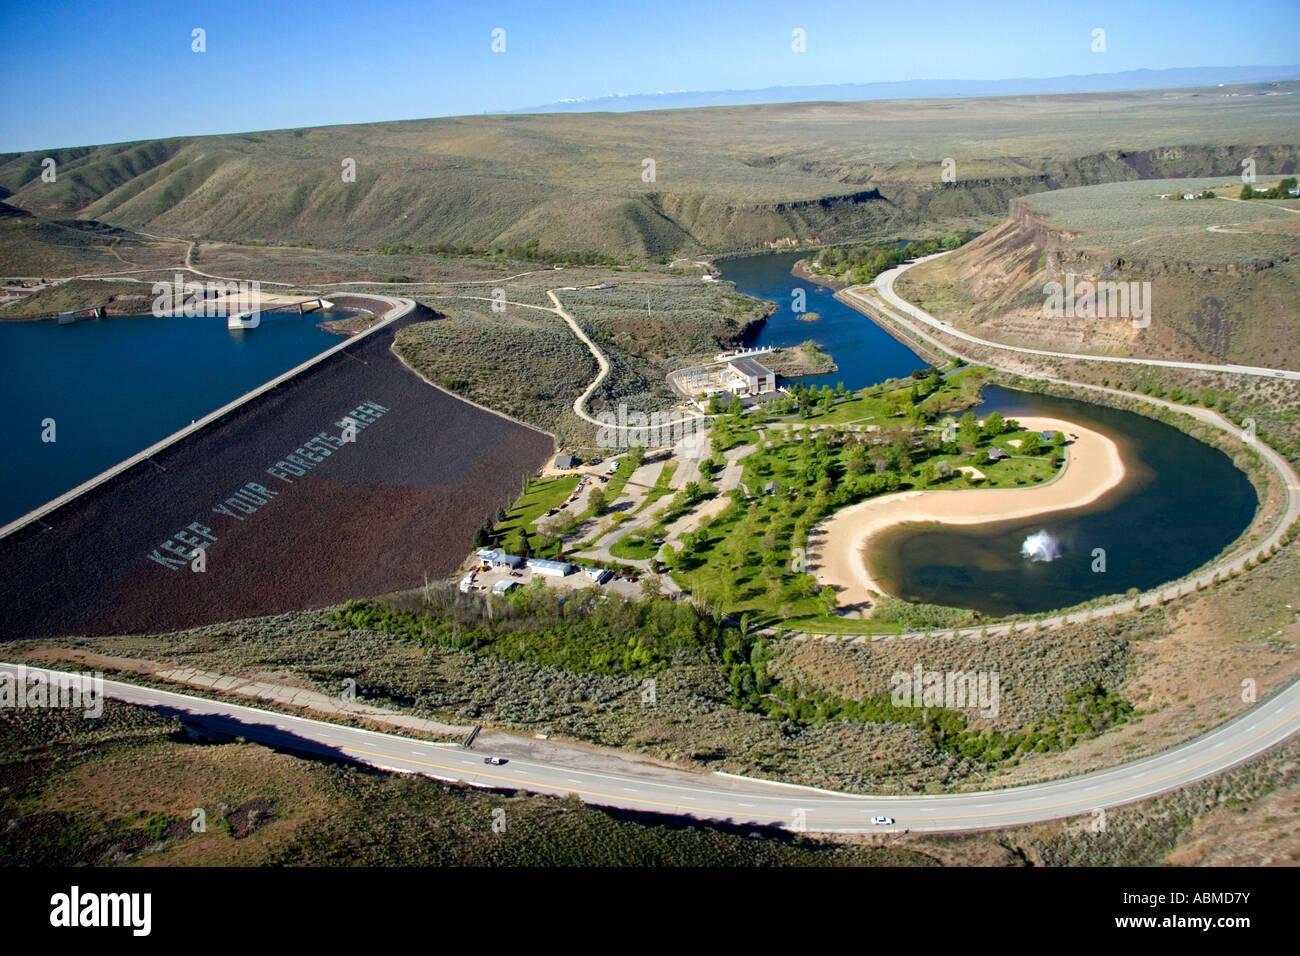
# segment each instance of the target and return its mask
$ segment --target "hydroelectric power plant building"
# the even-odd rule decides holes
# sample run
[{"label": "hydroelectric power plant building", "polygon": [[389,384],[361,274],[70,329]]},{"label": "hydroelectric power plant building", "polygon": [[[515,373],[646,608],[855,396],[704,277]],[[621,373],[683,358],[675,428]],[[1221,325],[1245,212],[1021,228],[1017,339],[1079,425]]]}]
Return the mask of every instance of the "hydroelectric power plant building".
[{"label": "hydroelectric power plant building", "polygon": [[777,390],[775,373],[750,355],[736,355],[720,361],[677,371],[669,375],[669,384],[683,397],[695,401],[712,394],[724,394],[749,399],[772,393]]}]

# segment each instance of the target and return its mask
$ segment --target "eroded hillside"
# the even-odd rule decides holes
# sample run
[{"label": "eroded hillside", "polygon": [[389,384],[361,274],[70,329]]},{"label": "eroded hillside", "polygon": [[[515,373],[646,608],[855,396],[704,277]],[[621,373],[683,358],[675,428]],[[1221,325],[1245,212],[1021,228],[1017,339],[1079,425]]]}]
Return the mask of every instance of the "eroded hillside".
[{"label": "eroded hillside", "polygon": [[[1238,200],[1243,185],[1238,177],[1117,183],[1064,190],[1013,201],[1008,219],[958,251],[915,267],[899,280],[896,291],[956,326],[1005,344],[1073,352],[1286,368],[1300,367],[1300,201]],[[1123,315],[1049,315],[1054,282],[1060,284],[1063,298],[1068,281],[1081,294],[1089,282],[1138,283],[1143,317],[1134,298]],[[1185,199],[1161,198],[1210,191],[1215,198]],[[1261,175],[1260,183],[1278,179]]]}]

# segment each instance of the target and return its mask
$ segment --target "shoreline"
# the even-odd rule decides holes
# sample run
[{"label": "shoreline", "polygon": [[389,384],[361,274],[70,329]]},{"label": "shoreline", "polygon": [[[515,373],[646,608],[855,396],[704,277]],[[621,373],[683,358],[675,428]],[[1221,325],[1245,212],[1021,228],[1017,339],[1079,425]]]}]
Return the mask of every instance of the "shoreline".
[{"label": "shoreline", "polygon": [[1016,416],[1023,427],[1030,430],[1062,431],[1079,437],[1066,445],[1065,464],[1049,482],[1028,487],[906,491],[868,500],[839,511],[818,524],[814,574],[820,587],[834,587],[841,607],[875,603],[872,596],[889,594],[869,572],[866,553],[872,539],[882,532],[903,523],[934,522],[953,525],[989,524],[1073,509],[1091,504],[1123,482],[1127,471],[1116,443],[1104,434],[1061,419],[1038,416]]},{"label": "shoreline", "polygon": [[797,278],[815,285],[830,289],[835,293],[849,287],[850,283],[829,279],[813,272],[808,266],[809,256],[796,261],[791,268],[791,274]]}]

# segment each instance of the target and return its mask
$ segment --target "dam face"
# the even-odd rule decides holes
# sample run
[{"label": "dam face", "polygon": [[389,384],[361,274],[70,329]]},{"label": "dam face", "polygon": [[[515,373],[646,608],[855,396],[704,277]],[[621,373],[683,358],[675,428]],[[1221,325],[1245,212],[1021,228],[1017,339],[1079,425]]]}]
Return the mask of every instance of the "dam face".
[{"label": "dam face", "polygon": [[552,437],[461,401],[425,383],[390,352],[394,334],[405,324],[434,318],[426,309],[390,324],[0,540],[0,640],[67,634],[98,635],[160,631],[327,605],[347,599],[414,587],[429,578],[446,576],[459,566],[483,517],[516,498],[522,477],[535,471],[554,449]]}]

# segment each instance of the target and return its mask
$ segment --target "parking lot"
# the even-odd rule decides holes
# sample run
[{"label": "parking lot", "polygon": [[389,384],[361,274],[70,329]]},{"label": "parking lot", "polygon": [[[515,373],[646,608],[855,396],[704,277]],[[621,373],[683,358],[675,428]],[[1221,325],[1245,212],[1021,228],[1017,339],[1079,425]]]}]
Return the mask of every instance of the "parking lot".
[{"label": "parking lot", "polygon": [[579,570],[564,576],[537,573],[524,566],[514,570],[504,567],[494,567],[490,569],[476,571],[470,593],[489,593],[498,581],[509,580],[526,587],[537,577],[549,587],[559,590],[575,590],[591,587],[599,587],[601,591],[615,593],[630,597],[639,597],[641,585],[639,581],[629,581],[623,576],[612,577],[599,586],[586,574]]}]

